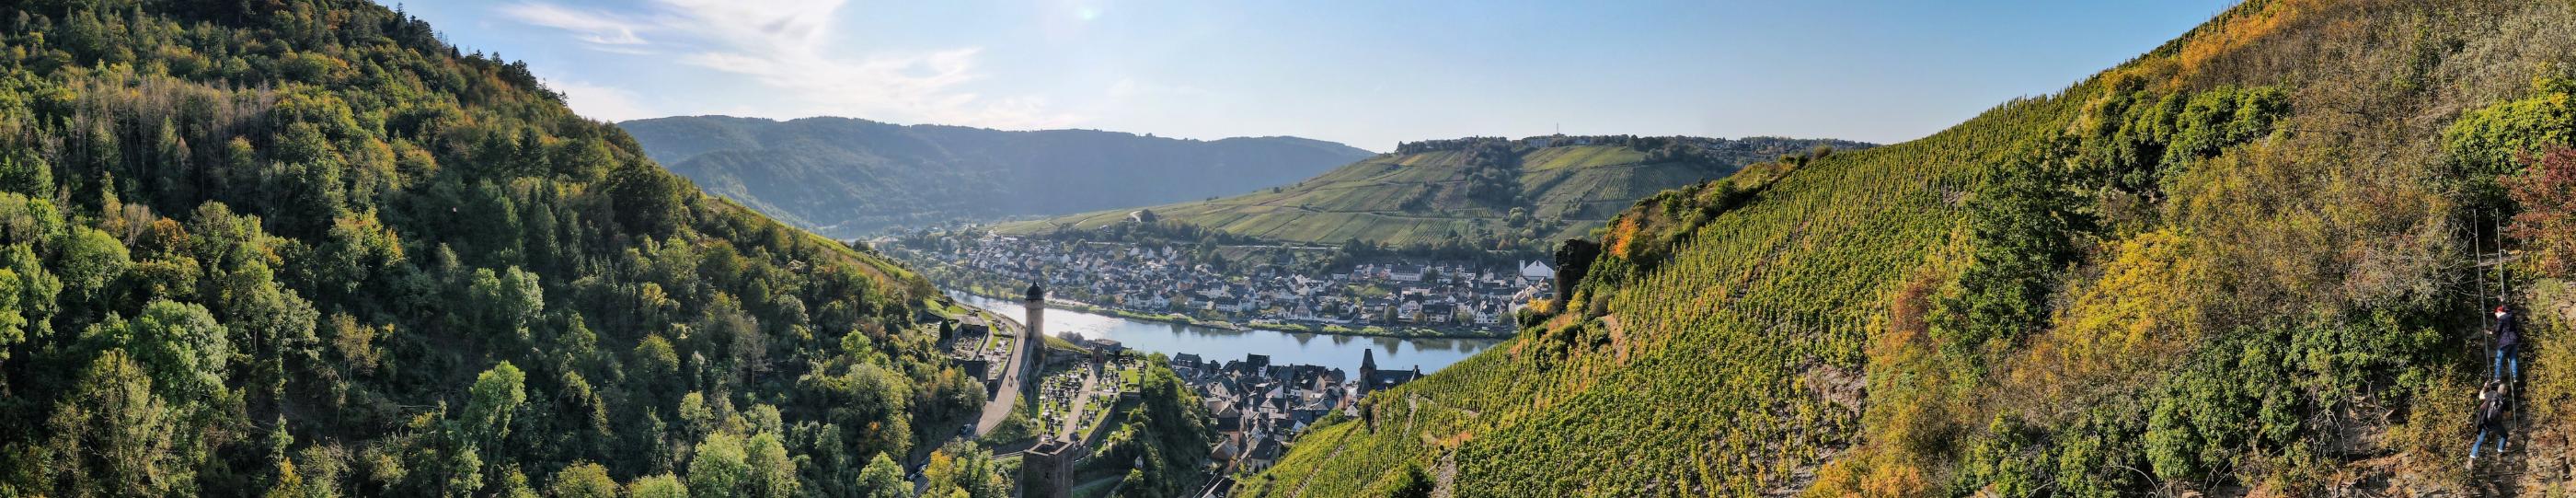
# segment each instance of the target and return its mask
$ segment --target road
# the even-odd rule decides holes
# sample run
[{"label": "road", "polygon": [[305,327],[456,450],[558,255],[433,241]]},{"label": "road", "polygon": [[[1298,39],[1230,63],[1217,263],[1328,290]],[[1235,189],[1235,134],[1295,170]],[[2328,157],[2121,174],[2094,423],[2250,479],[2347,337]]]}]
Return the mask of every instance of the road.
[{"label": "road", "polygon": [[[978,436],[989,433],[1007,419],[1016,403],[1023,397],[1021,381],[1025,367],[1035,356],[1027,353],[1032,345],[1043,347],[1042,338],[1028,337],[1023,326],[1015,319],[961,303],[959,303],[990,319],[994,334],[1008,334],[1016,337],[993,399],[989,400],[975,425],[974,434]],[[944,440],[941,444],[927,445],[915,449],[906,464],[917,493],[925,492],[928,484],[926,477],[921,472],[931,452],[946,444]],[[949,440],[966,439],[964,435]]]},{"label": "road", "polygon": [[996,314],[986,313],[998,319],[993,322],[1000,328],[995,333],[1006,331],[1017,337],[993,400],[988,402],[975,427],[975,434],[986,434],[998,427],[1008,417],[1016,403],[1023,397],[1022,374],[1030,360],[1034,359],[1034,355],[1028,354],[1032,347],[1044,347],[1043,338],[1030,337],[1025,332],[1026,328],[1014,319]]}]

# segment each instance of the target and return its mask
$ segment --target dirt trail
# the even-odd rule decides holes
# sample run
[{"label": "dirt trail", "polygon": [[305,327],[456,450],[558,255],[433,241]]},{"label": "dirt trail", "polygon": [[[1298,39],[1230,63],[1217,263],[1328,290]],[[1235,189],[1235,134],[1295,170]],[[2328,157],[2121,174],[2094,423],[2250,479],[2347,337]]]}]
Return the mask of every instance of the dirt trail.
[{"label": "dirt trail", "polygon": [[1443,454],[1434,470],[1434,488],[1431,495],[1432,498],[1455,498],[1455,483],[1458,472],[1455,449]]}]

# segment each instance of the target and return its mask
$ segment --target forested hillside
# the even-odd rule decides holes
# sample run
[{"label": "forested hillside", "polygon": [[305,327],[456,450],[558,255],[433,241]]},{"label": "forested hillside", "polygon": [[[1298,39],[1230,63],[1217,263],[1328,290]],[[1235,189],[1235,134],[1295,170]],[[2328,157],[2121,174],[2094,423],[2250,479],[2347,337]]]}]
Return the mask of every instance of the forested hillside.
[{"label": "forested hillside", "polygon": [[[1297,183],[1239,196],[1148,207],[1157,217],[1268,240],[1337,244],[1356,240],[1395,247],[1464,242],[1486,250],[1537,247],[1592,230],[1648,194],[1726,176],[1744,165],[1793,155],[1821,154],[1870,147],[1861,142],[1756,137],[1732,140],[1688,137],[1556,137],[1515,140],[1485,137],[1403,143],[1397,151],[1347,165]],[[1023,233],[1069,228],[1088,229],[1127,220],[1132,209],[1117,209],[999,226],[998,232]]]},{"label": "forested hillside", "polygon": [[715,193],[832,237],[853,237],[886,227],[1012,216],[1044,216],[1236,194],[1300,180],[1370,153],[1336,143],[1291,137],[1232,138],[1210,141],[1175,139],[1090,130],[1009,131],[938,125],[899,125],[844,118],[810,118],[787,121],[716,116],[640,119],[619,124],[643,145],[645,153]]},{"label": "forested hillside", "polygon": [[[944,363],[915,319],[935,297],[925,282],[875,256],[798,231],[699,191],[653,164],[620,129],[573,115],[520,64],[447,46],[426,23],[364,0],[32,0],[0,4],[0,269],[0,463],[0,496],[527,496],[542,488],[557,496],[787,496],[911,488],[896,465],[985,402],[976,384]],[[981,496],[1000,496],[993,475],[951,475]]]},{"label": "forested hillside", "polygon": [[[1274,469],[1246,483],[1249,496],[1353,496],[1426,484],[1452,496],[1809,496],[2496,495],[2568,493],[2571,429],[2576,429],[2576,349],[2566,339],[2576,303],[2567,281],[2575,252],[2576,132],[2576,15],[2564,1],[2253,0],[2136,59],[2049,95],[2011,101],[1937,135],[1898,145],[1757,166],[1728,179],[1664,193],[1637,204],[1586,243],[1567,243],[1559,255],[1576,284],[1570,298],[1536,307],[1518,338],[1424,379],[1368,397],[1357,420],[1316,428]],[[2475,387],[2490,375],[2480,317],[2498,295],[2526,314],[2525,356],[2509,452],[2468,463]]]}]

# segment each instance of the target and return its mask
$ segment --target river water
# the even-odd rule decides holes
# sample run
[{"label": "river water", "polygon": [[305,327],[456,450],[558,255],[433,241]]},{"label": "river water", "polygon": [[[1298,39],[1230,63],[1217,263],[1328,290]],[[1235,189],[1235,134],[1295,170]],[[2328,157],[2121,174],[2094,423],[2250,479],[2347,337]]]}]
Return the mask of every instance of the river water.
[{"label": "river water", "polygon": [[[1243,360],[1246,354],[1266,354],[1273,364],[1306,364],[1337,368],[1355,376],[1364,350],[1374,350],[1379,369],[1407,369],[1417,366],[1426,374],[1448,366],[1501,341],[1497,339],[1405,338],[1299,333],[1260,329],[1229,330],[1153,321],[1137,320],[1052,307],[1045,312],[1045,333],[1059,335],[1069,331],[1087,338],[1104,337],[1121,342],[1126,348],[1169,355],[1192,353],[1211,361]],[[995,299],[958,292],[949,292],[957,301],[1025,321],[1025,311],[1020,301]]]}]

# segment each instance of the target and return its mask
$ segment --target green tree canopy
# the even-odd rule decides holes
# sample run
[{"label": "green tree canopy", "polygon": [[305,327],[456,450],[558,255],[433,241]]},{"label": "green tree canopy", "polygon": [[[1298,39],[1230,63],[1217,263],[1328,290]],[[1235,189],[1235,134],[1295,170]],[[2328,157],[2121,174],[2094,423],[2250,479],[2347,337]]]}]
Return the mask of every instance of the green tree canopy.
[{"label": "green tree canopy", "polygon": [[696,446],[695,452],[688,465],[688,487],[690,494],[702,498],[748,496],[752,483],[751,471],[742,437],[730,433],[716,432],[709,435]]},{"label": "green tree canopy", "polygon": [[548,488],[548,493],[557,498],[617,498],[621,495],[618,485],[609,475],[607,468],[596,463],[580,462],[568,466],[557,472]]},{"label": "green tree canopy", "polygon": [[906,480],[902,468],[884,454],[880,453],[873,457],[860,473],[857,488],[865,498],[910,498],[914,497],[912,483]]}]

